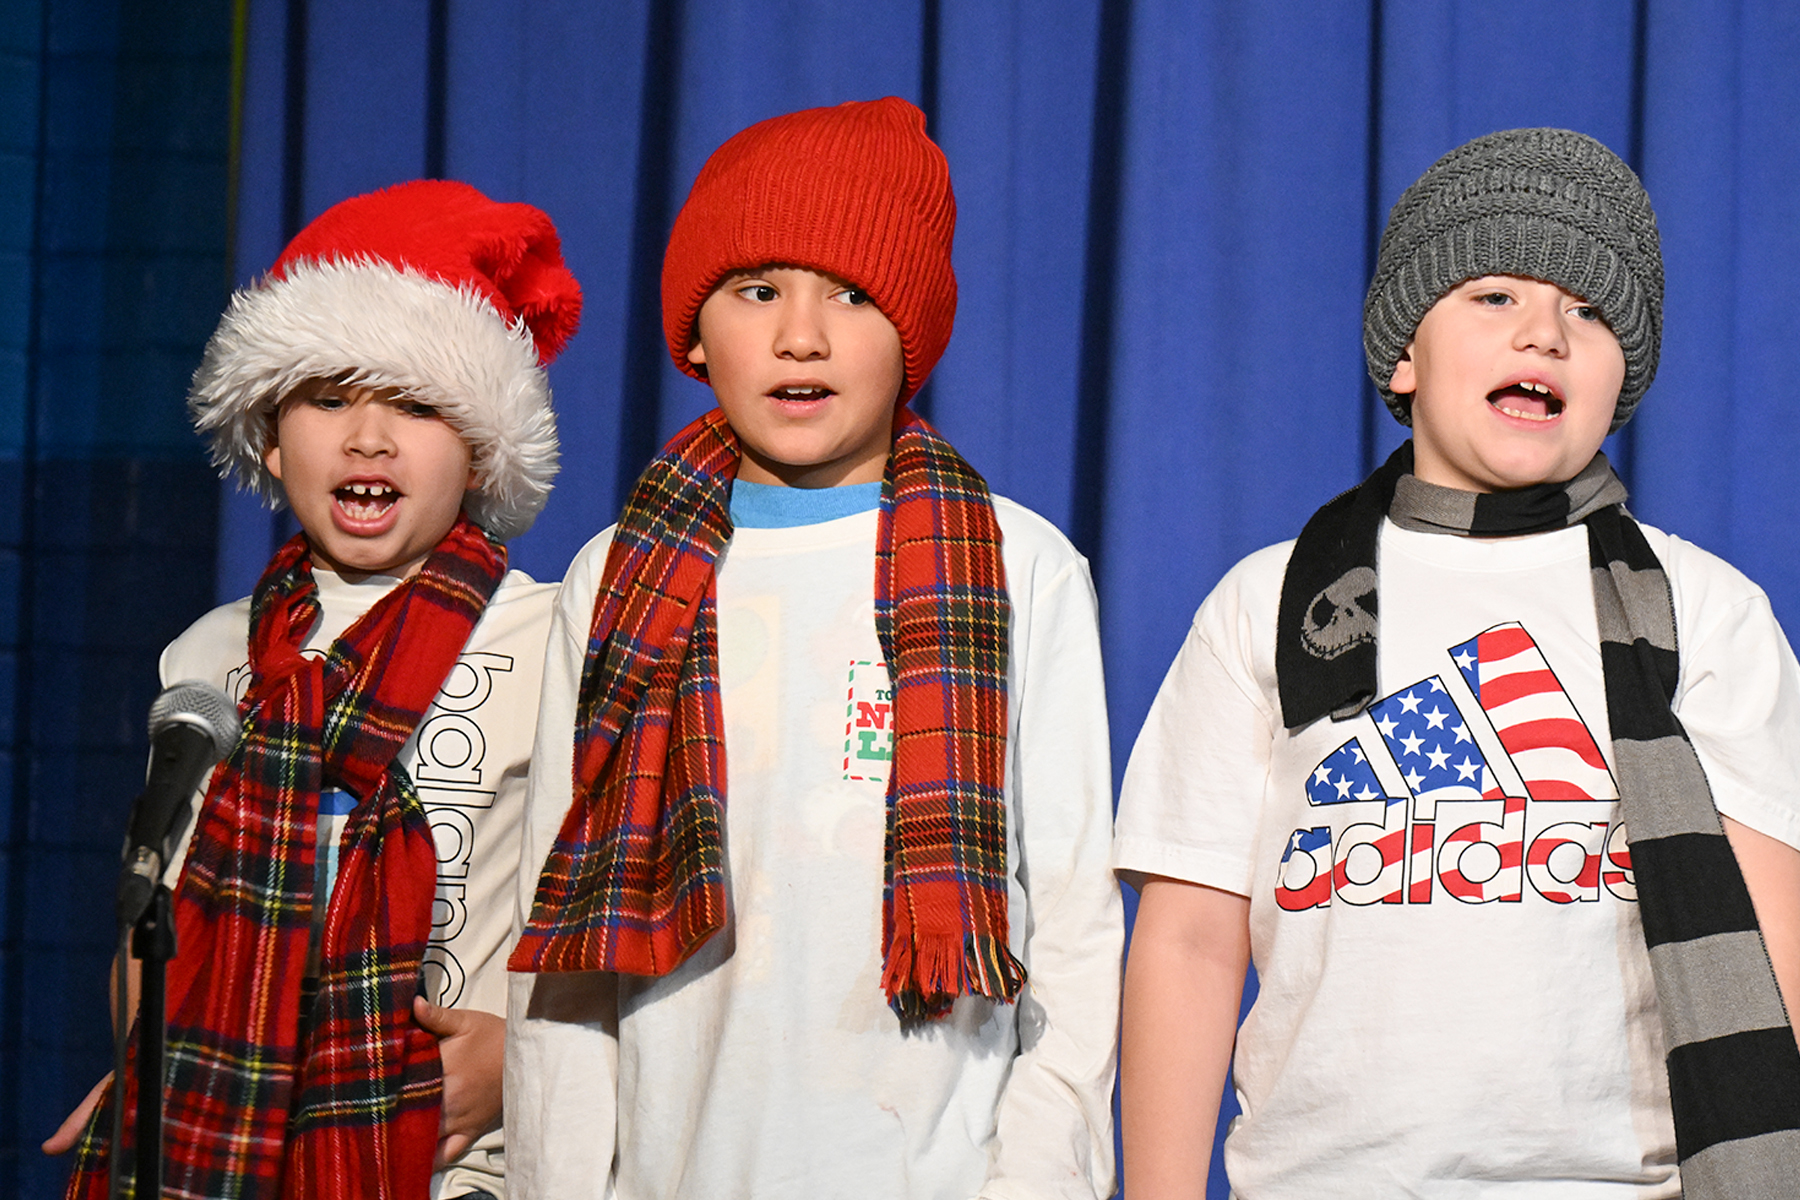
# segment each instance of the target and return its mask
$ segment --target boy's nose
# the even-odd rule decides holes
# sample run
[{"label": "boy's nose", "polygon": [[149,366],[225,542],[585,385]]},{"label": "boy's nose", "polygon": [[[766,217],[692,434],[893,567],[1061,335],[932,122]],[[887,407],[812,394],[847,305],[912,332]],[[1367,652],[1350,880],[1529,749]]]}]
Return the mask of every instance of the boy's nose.
[{"label": "boy's nose", "polygon": [[394,414],[389,405],[364,403],[356,406],[349,415],[349,427],[346,433],[345,445],[349,452],[366,456],[374,456],[393,453],[395,446],[390,427]]},{"label": "boy's nose", "polygon": [[784,301],[776,332],[774,351],[778,357],[807,361],[828,357],[830,348],[823,320],[817,304],[802,298],[789,298]]},{"label": "boy's nose", "polygon": [[1521,304],[1519,321],[1515,333],[1515,344],[1521,349],[1535,349],[1543,353],[1560,356],[1566,353],[1568,345],[1566,318],[1559,294],[1552,302],[1535,297]]}]

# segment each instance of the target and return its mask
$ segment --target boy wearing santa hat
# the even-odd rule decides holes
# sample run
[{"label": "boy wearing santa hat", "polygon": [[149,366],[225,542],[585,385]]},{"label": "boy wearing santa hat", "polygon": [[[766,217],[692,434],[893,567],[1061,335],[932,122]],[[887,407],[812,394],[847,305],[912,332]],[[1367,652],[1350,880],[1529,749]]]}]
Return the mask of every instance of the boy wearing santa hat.
[{"label": "boy wearing santa hat", "polygon": [[[576,329],[581,301],[549,217],[529,205],[496,203],[464,183],[419,180],[348,200],[325,212],[294,239],[263,281],[234,295],[190,388],[189,409],[221,469],[293,512],[302,530],[275,553],[252,596],[207,614],[164,651],[163,680],[198,679],[221,686],[239,702],[244,732],[203,791],[175,894],[178,955],[169,968],[164,1175],[169,1196],[458,1197],[503,1194],[499,1083],[512,880],[540,669],[554,587],[508,569],[504,542],[527,529],[546,500],[559,455],[545,367]],[[103,1104],[81,1143],[70,1195],[105,1194],[111,1104]]]}]

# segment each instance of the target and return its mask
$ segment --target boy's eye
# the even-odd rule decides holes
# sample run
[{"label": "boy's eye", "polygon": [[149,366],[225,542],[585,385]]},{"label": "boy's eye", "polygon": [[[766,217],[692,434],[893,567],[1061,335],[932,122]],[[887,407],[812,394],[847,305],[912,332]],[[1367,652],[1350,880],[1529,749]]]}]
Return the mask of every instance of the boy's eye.
[{"label": "boy's eye", "polygon": [[1598,322],[1602,320],[1601,315],[1596,307],[1587,304],[1575,305],[1571,310],[1572,315],[1581,320],[1591,322]]},{"label": "boy's eye", "polygon": [[408,399],[400,401],[399,406],[402,412],[411,417],[426,419],[439,417],[439,411],[432,405],[425,402]]},{"label": "boy's eye", "polygon": [[337,411],[347,406],[349,402],[343,397],[330,393],[323,393],[311,397],[307,402],[310,406],[325,411]]},{"label": "boy's eye", "polygon": [[870,297],[865,291],[855,288],[848,288],[834,294],[833,298],[839,302],[847,305],[858,306],[866,305],[871,303]]},{"label": "boy's eye", "polygon": [[737,290],[738,294],[750,300],[760,303],[768,303],[774,301],[778,294],[774,286],[764,283],[752,283],[741,286]]},{"label": "boy's eye", "polygon": [[1487,306],[1502,306],[1511,302],[1511,297],[1502,291],[1479,293],[1475,298],[1477,303]]}]

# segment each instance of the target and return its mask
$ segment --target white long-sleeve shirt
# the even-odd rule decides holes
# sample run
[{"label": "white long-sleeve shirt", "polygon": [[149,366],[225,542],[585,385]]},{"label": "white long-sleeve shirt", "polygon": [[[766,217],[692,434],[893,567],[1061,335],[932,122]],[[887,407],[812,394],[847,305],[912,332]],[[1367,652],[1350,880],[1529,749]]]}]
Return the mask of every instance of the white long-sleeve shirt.
[{"label": "white long-sleeve shirt", "polygon": [[[507,1074],[508,1157],[513,1197],[617,1196],[624,1200],[855,1195],[872,1199],[1107,1197],[1113,1188],[1110,1110],[1122,928],[1118,891],[1107,872],[1111,782],[1094,598],[1085,563],[1047,521],[997,498],[1012,612],[1006,793],[1010,945],[1029,975],[1017,1005],[964,996],[946,1020],[903,1031],[880,986],[888,679],[873,621],[874,511],[794,528],[738,528],[719,565],[717,585],[722,703],[726,727],[729,923],[677,970],[658,980],[597,974],[513,976]],[[519,902],[528,911],[539,869],[570,805],[573,715],[593,603],[611,536],[603,532],[576,557],[554,615],[529,802]]]}]

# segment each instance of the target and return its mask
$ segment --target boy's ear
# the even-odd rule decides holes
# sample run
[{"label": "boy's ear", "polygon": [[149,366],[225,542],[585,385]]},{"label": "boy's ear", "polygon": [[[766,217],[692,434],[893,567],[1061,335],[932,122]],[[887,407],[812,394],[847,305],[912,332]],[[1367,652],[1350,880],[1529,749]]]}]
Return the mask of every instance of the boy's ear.
[{"label": "boy's ear", "polygon": [[1413,343],[1409,342],[1402,352],[1396,364],[1388,386],[1388,390],[1398,395],[1412,394],[1416,391],[1417,383],[1416,371],[1412,359]]},{"label": "boy's ear", "polygon": [[279,427],[280,417],[283,407],[294,393],[291,391],[288,396],[277,398],[274,404],[263,412],[267,441],[267,445],[263,453],[263,460],[266,468],[274,479],[280,481],[282,477],[279,437]]},{"label": "boy's ear", "polygon": [[703,367],[706,362],[706,358],[702,341],[696,338],[693,345],[686,354],[686,358],[689,363],[697,367]]}]

